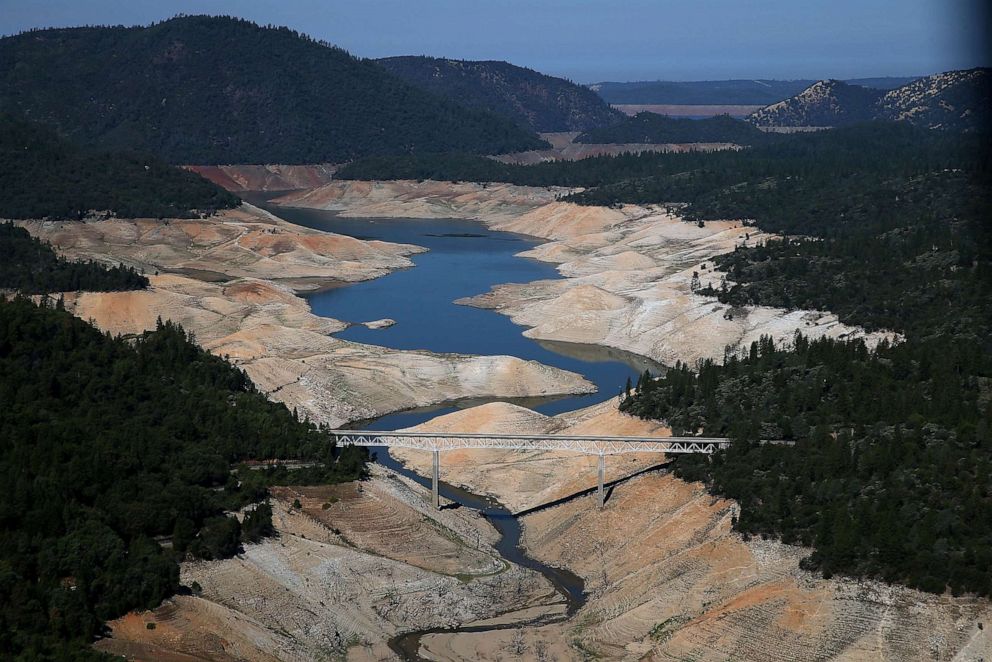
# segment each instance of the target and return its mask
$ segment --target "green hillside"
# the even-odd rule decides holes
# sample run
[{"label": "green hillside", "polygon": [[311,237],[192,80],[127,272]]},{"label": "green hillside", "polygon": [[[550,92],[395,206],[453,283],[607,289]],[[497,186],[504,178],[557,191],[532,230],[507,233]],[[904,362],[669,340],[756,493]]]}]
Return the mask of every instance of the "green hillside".
[{"label": "green hillside", "polygon": [[314,467],[293,474],[294,483],[350,481],[364,474],[364,450],[349,447],[338,454],[329,436],[308,423],[298,421],[282,404],[269,402],[240,370],[196,347],[182,329],[168,322],[134,340],[114,339],[59,308],[38,307],[26,299],[0,300],[0,482],[0,631],[0,658],[32,660],[97,659],[89,645],[103,623],[134,609],[149,609],[180,589],[178,563],[188,555],[208,559],[230,556],[266,531],[271,512],[265,506],[243,526],[224,512],[265,498],[265,484],[281,477],[257,471],[231,472],[232,463],[255,458],[299,458],[316,462]]},{"label": "green hillside", "polygon": [[32,31],[0,40],[0,109],[13,109],[53,126],[78,143],[110,149],[134,149],[155,154],[175,164],[341,162],[360,155],[455,150],[477,153],[497,153],[543,147],[544,143],[509,120],[482,110],[470,110],[409,85],[370,61],[358,60],[344,51],[285,28],[268,28],[231,17],[183,16],[146,27],[96,27]]},{"label": "green hillside", "polygon": [[51,128],[9,115],[0,115],[0,217],[20,219],[33,218],[78,219],[93,211],[124,217],[192,217],[239,205],[238,198],[197,175],[167,164],[157,158],[130,153],[78,148],[60,137]]},{"label": "green hillside", "polygon": [[418,56],[382,58],[376,62],[409,83],[468,107],[488,110],[511,119],[519,125],[538,132],[582,131],[615,123],[625,116],[613,109],[591,90],[566,80],[500,61],[468,61]]}]

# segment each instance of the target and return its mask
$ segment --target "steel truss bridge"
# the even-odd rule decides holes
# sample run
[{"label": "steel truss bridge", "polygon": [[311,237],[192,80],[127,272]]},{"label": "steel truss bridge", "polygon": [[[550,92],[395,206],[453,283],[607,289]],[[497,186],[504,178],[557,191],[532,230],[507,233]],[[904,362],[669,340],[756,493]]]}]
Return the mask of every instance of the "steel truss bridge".
[{"label": "steel truss bridge", "polygon": [[440,456],[441,451],[461,449],[478,449],[568,451],[598,456],[598,495],[600,507],[605,504],[605,455],[651,452],[671,454],[710,454],[729,445],[731,440],[724,438],[683,437],[639,437],[559,435],[468,434],[456,433],[376,431],[364,430],[334,430],[330,432],[338,445],[379,446],[429,451],[433,452],[432,495],[434,507],[440,508],[439,490]]}]

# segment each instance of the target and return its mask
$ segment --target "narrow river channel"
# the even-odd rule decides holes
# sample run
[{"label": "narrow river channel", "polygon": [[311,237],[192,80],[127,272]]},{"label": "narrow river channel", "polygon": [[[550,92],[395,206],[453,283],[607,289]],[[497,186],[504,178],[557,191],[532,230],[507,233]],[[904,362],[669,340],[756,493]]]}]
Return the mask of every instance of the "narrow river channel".
[{"label": "narrow river channel", "polygon": [[[452,219],[347,219],[327,211],[277,206],[265,203],[265,193],[246,196],[255,204],[294,224],[364,239],[372,239],[423,246],[430,251],[411,257],[416,267],[392,272],[381,278],[315,292],[306,296],[314,313],[352,323],[388,318],[396,320],[395,326],[374,330],[357,324],[335,335],[344,339],[394,348],[477,354],[507,354],[576,372],[593,382],[600,389],[594,394],[529,399],[518,403],[550,416],[594,404],[616,395],[629,377],[633,380],[646,369],[659,373],[661,366],[643,357],[604,347],[532,340],[522,335],[523,329],[496,312],[455,304],[454,300],[487,292],[493,285],[561,278],[553,265],[515,255],[541,243],[532,237],[488,230],[481,222]],[[439,490],[445,498],[484,514],[501,535],[495,549],[508,561],[541,573],[565,599],[568,617],[585,602],[582,579],[567,570],[549,566],[527,555],[521,547],[521,522],[496,501],[442,482]],[[463,401],[391,414],[356,425],[379,430],[393,430],[411,426],[480,401]],[[527,625],[518,623],[514,625],[433,629],[406,633],[393,638],[389,647],[406,660],[419,660],[420,637],[435,632],[475,632]],[[372,448],[379,463],[429,488],[429,479],[411,471],[389,455],[387,448]]]}]

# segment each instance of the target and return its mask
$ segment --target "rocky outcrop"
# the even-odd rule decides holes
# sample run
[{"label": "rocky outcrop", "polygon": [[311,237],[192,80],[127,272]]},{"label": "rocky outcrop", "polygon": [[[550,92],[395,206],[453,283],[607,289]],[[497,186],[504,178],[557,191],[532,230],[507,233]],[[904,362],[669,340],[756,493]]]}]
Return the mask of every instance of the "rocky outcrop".
[{"label": "rocky outcrop", "polygon": [[977,130],[988,128],[992,113],[992,68],[976,68],[968,70],[948,72],[922,78],[885,94],[878,104],[881,117],[897,121],[905,121],[931,129]]},{"label": "rocky outcrop", "polygon": [[871,89],[845,83],[838,80],[825,80],[814,83],[797,95],[763,108],[750,115],[748,119],[755,125],[773,127],[784,126],[831,127],[871,120],[876,117],[878,103],[883,94],[881,90]]},{"label": "rocky outcrop", "polygon": [[942,73],[918,79],[886,92],[832,80],[816,82],[797,95],[759,110],[749,116],[749,121],[761,127],[831,127],[869,120],[904,121],[924,128],[974,131],[988,126],[992,104],[992,68],[977,68]]}]

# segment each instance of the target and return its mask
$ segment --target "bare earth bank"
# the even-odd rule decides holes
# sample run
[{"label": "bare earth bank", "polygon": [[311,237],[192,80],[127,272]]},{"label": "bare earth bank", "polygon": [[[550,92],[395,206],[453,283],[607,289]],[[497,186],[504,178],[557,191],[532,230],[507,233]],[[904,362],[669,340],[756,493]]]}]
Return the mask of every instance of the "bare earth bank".
[{"label": "bare earth bank", "polygon": [[[709,495],[701,484],[689,484],[657,471],[615,486],[604,510],[598,509],[594,496],[583,497],[524,517],[524,543],[529,554],[547,563],[566,567],[584,578],[589,602],[566,623],[474,634],[436,634],[423,637],[421,654],[439,660],[492,660],[509,659],[579,660],[592,658],[632,660],[945,660],[975,661],[992,659],[992,605],[988,600],[934,595],[874,582],[823,578],[799,569],[798,563],[811,550],[753,538],[746,542],[731,528],[738,504]],[[527,506],[595,483],[589,460],[558,454],[535,455],[474,451],[471,459],[452,452],[441,455],[444,479],[489,493],[504,502]],[[450,427],[537,433],[566,430],[588,434],[649,433],[648,422],[629,417],[606,405],[547,419],[508,405],[488,405],[437,418],[423,426],[440,430]],[[606,463],[617,475],[638,469],[638,462],[610,457]],[[421,466],[424,460],[406,452],[412,466]]]},{"label": "bare earth bank", "polygon": [[301,228],[246,204],[237,209],[203,220],[112,220],[86,223],[22,222],[31,233],[51,242],[67,257],[136,266],[151,274],[152,287],[145,291],[69,294],[65,300],[70,311],[115,334],[133,334],[154,328],[158,318],[180,322],[205,348],[240,365],[264,393],[316,421],[334,426],[399,410],[468,397],[507,398],[591,392],[594,386],[574,373],[508,356],[476,356],[395,350],[340,340],[326,335],[345,327],[341,322],[314,315],[295,291],[323,284],[376,278],[394,269],[412,266],[407,255],[422,251],[419,247],[364,240]]},{"label": "bare earth bank", "polygon": [[[805,550],[762,541],[745,542],[730,530],[736,504],[657,472],[620,484],[602,512],[586,497],[524,517],[526,545],[532,555],[583,575],[591,598],[568,623],[484,633],[425,636],[422,651],[437,659],[580,659],[592,655],[613,659],[890,659],[978,660],[992,657],[988,628],[992,612],[988,601],[937,596],[873,584],[821,579],[797,569]],[[248,547],[244,556],[219,562],[183,564],[183,582],[203,587],[200,596],[179,596],[154,612],[130,615],[112,624],[114,636],[99,647],[145,660],[302,660],[346,654],[351,659],[391,659],[385,640],[398,631],[488,619],[510,609],[523,621],[564,608],[543,577],[513,566],[495,575],[494,530],[464,509],[432,512],[423,489],[378,469],[374,480],[359,486],[281,490],[274,498],[279,538]],[[293,289],[320,268],[331,249],[307,243],[312,233],[246,207],[212,220],[162,224],[122,221],[65,228],[55,224],[26,224],[70,256],[124,262],[162,271],[147,292],[78,295],[66,302],[80,315],[118,333],[150,329],[158,315],[184,323],[206,347],[242,365],[270,396],[328,423],[369,416],[455,394],[514,395],[515,390],[585,388],[577,376],[506,357],[462,357],[387,350],[328,338],[341,323],[314,316]],[[722,356],[725,346],[741,346],[764,332],[786,339],[798,328],[813,336],[858,334],[827,314],[760,309],[738,312],[690,292],[691,273],[698,270],[703,284],[720,276],[702,265],[740,241],[762,238],[732,222],[690,226],[654,208],[594,209],[554,202],[560,190],[472,184],[337,182],[285,198],[286,202],[367,215],[480,218],[492,227],[548,238],[531,255],[557,263],[568,279],[497,289],[472,303],[492,306],[528,326],[535,337],[598,343],[634,351],[666,362]],[[445,453],[443,478],[496,496],[517,510],[591,486],[596,479],[588,459],[556,455]],[[549,418],[503,403],[466,410],[429,422],[429,428],[665,435],[662,427],[620,415],[610,404]],[[362,268],[405,259],[412,247],[351,241],[340,250],[369,251],[332,278],[359,279]],[[614,475],[632,473],[659,459],[633,456],[607,462]]]},{"label": "bare earth bank", "polygon": [[333,182],[315,190],[292,193],[276,200],[281,204],[341,211],[342,215],[421,218],[450,217],[477,219],[494,229],[533,235],[549,240],[522,255],[557,264],[565,279],[495,287],[491,292],[459,302],[494,309],[528,328],[524,333],[531,338],[604,345],[643,355],[662,363],[693,362],[702,358],[722,359],[725,349],[745,347],[762,335],[789,342],[797,330],[813,338],[864,336],[870,344],[892,334],[868,334],[839,322],[834,314],[812,311],[789,311],[769,307],[735,308],[692,292],[693,273],[697,273],[700,285],[719,285],[724,275],[714,269],[713,257],[733,250],[736,245],[764,241],[770,236],[736,221],[709,221],[702,226],[684,221],[660,207],[626,205],[621,208],[589,207],[554,201],[565,189],[524,187],[500,184],[444,183],[427,181],[371,182]]},{"label": "bare earth bank", "polygon": [[371,660],[396,659],[385,642],[399,632],[432,627],[450,627],[499,616],[510,623],[563,613],[563,600],[539,573],[505,563],[492,546],[499,536],[489,523],[467,510],[433,511],[428,494],[418,484],[375,466],[371,481],[326,487],[275,489],[273,504],[278,537],[246,547],[244,555],[220,561],[183,563],[180,577],[185,585],[202,587],[197,595],[175,597],[153,611],[130,614],[111,623],[112,637],[98,642],[98,649],[142,660],[174,660],[251,661],[337,659]]}]

